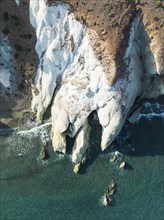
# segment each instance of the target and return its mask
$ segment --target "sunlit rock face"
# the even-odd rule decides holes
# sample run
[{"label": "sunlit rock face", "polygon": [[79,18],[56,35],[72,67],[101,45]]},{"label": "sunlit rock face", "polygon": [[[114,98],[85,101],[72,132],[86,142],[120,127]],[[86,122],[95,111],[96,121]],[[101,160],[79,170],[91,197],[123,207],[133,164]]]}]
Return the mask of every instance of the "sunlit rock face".
[{"label": "sunlit rock face", "polygon": [[[75,142],[72,154],[72,162],[79,163],[82,159],[89,145],[89,133],[90,129],[88,123],[88,117],[93,110],[97,111],[99,121],[102,127],[101,149],[104,150],[111,144],[116,136],[120,131],[124,123],[128,113],[135,100],[143,91],[142,89],[145,82],[144,76],[142,54],[142,33],[144,29],[139,18],[136,18],[132,24],[130,34],[128,46],[125,53],[126,73],[116,81],[116,83],[111,85],[108,81],[105,69],[97,58],[92,47],[92,37],[94,34],[94,30],[91,30],[85,25],[76,20],[68,4],[60,3],[48,7],[44,1],[37,1],[30,0],[30,19],[31,23],[36,29],[37,42],[36,45],[36,50],[40,59],[40,62],[35,80],[35,85],[31,86],[33,95],[32,106],[33,111],[36,112],[38,121],[41,122],[43,115],[51,102],[52,104],[51,110],[52,120],[52,140],[54,151],[66,152],[66,136],[75,137]],[[111,66],[111,70],[115,74],[116,69]]]}]

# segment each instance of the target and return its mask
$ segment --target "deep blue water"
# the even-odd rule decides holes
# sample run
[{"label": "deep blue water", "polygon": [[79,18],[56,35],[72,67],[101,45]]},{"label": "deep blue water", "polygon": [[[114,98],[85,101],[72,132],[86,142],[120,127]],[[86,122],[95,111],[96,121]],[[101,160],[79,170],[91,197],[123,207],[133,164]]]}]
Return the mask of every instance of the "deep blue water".
[{"label": "deep blue water", "polygon": [[[37,135],[28,135],[22,136],[15,134],[9,137],[0,137],[0,144],[1,159],[0,168],[1,185],[0,194],[0,211],[1,219],[30,219],[34,220],[51,219],[58,220],[70,219],[117,220],[160,220],[164,219],[164,117],[150,114],[145,117],[143,116],[133,125],[125,125],[120,135],[118,136],[113,149],[110,149],[103,153],[99,150],[99,143],[100,137],[99,126],[95,123],[92,124],[91,150],[91,157],[78,175],[73,174],[73,166],[70,160],[69,153],[65,156],[59,156],[53,152],[50,141],[47,149],[49,154],[47,162],[43,164],[37,160],[40,145],[43,138],[47,138],[45,131],[41,136]],[[114,197],[114,201],[111,206],[105,207],[101,205],[101,197],[107,188],[113,176],[117,182],[117,191]],[[129,165],[131,169],[124,171],[119,171],[117,162],[114,164],[110,163],[110,156],[111,152],[117,150],[123,154],[123,158]]]}]

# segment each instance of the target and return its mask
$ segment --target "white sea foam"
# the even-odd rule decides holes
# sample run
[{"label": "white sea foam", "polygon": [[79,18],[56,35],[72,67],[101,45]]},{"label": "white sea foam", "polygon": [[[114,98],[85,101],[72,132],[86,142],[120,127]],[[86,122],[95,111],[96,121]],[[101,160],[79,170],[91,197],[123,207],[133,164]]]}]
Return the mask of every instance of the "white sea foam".
[{"label": "white sea foam", "polygon": [[27,135],[31,133],[36,133],[36,134],[41,131],[42,131],[50,125],[51,125],[53,124],[49,122],[44,124],[43,124],[39,126],[33,128],[29,130],[21,131],[16,134],[24,135]]},{"label": "white sea foam", "polygon": [[47,160],[40,160],[40,159],[39,155],[36,160],[38,161],[36,162],[43,164],[44,165],[46,165],[50,162],[46,159]]},{"label": "white sea foam", "polygon": [[164,118],[164,112],[159,114],[154,113],[146,114],[140,114],[137,120],[137,121],[144,117],[145,118],[149,119],[150,120],[155,117],[159,117]]},{"label": "white sea foam", "polygon": [[24,155],[32,149],[34,148],[34,146],[33,139],[22,139],[22,137],[15,134],[9,137],[8,138],[6,144],[7,148],[6,146],[6,152],[7,156],[15,156],[19,155],[17,156],[22,156]]},{"label": "white sea foam", "polygon": [[144,106],[144,107],[143,111],[139,114],[139,116],[136,121],[137,122],[142,118],[148,118],[146,119],[150,120],[155,117],[159,117],[164,118],[164,106],[163,104],[159,104],[157,101],[157,103],[153,103],[145,102],[143,106]]},{"label": "white sea foam", "polygon": [[29,139],[31,139],[39,137],[39,138],[43,144],[45,144],[50,141],[51,137],[50,136],[50,130],[52,123],[48,122],[46,123],[36,127],[34,127],[29,130],[19,131],[17,134],[17,135],[27,137]]},{"label": "white sea foam", "polygon": [[45,144],[50,141],[50,130],[52,123],[48,123],[50,122],[46,123],[37,127],[31,128],[33,129],[23,131],[15,132],[10,136],[7,138],[5,143],[7,147],[6,148],[6,155],[11,156],[11,155],[16,156],[14,155],[21,156],[26,154],[30,151],[38,146],[38,144],[42,144],[45,143]]}]

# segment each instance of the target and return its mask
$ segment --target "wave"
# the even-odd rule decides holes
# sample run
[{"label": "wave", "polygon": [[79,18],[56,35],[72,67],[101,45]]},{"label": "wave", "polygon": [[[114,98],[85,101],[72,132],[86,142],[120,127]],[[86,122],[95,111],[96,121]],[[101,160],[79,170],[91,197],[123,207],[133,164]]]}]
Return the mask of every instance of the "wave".
[{"label": "wave", "polygon": [[164,105],[157,102],[155,103],[145,102],[143,105],[143,109],[141,113],[139,115],[136,121],[137,122],[142,118],[148,118],[146,119],[150,120],[155,117],[159,117],[164,118]]},{"label": "wave", "polygon": [[35,134],[39,133],[47,127],[48,127],[53,124],[49,122],[46,123],[36,127],[31,128],[30,130],[26,130],[20,131],[16,134],[20,135],[18,134],[23,135],[28,135],[32,133],[37,133]]},{"label": "wave", "polygon": [[30,138],[38,137],[39,135],[39,139],[40,138],[42,142],[46,144],[49,140],[50,142],[50,130],[52,123],[48,122],[46,123],[36,127],[31,128],[30,130],[26,130],[17,132],[17,135],[24,136]]}]

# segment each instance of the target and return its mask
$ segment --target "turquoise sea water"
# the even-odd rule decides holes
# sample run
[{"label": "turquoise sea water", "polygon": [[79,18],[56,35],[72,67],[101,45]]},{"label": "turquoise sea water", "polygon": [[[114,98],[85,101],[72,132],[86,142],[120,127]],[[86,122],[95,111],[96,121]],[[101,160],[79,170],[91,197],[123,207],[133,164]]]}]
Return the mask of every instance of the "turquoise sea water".
[{"label": "turquoise sea water", "polygon": [[[160,220],[164,219],[164,116],[150,114],[145,117],[142,115],[136,124],[130,125],[125,125],[121,133],[117,138],[114,148],[102,153],[99,148],[100,132],[100,128],[94,121],[92,124],[91,145],[92,149],[90,158],[81,170],[80,174],[76,175],[72,172],[73,167],[70,160],[70,155],[63,156],[54,154],[50,142],[47,148],[49,156],[47,161],[43,164],[37,158],[41,141],[39,135],[26,135],[22,136],[15,134],[9,137],[0,137],[0,150],[1,154],[0,173],[1,180],[0,203],[1,201],[0,210],[1,219],[30,219],[34,220],[51,219],[57,220],[72,219],[115,220],[119,219],[124,220]],[[117,189],[112,205],[105,207],[101,205],[101,197],[107,188],[113,176],[117,182]],[[117,150],[123,154],[123,158],[129,165],[129,170],[123,171],[119,171],[117,162],[114,164],[110,163],[110,153]],[[46,131],[43,138],[47,138]]]}]

